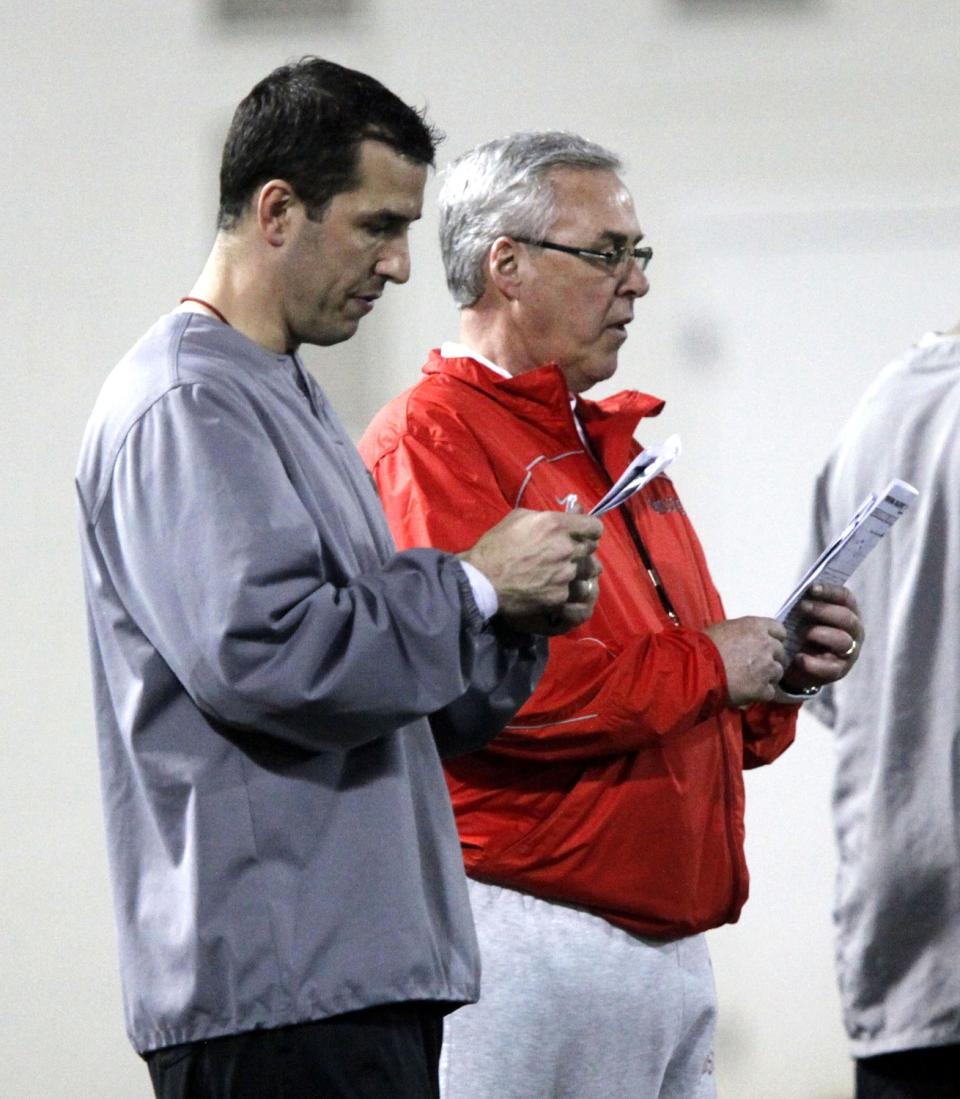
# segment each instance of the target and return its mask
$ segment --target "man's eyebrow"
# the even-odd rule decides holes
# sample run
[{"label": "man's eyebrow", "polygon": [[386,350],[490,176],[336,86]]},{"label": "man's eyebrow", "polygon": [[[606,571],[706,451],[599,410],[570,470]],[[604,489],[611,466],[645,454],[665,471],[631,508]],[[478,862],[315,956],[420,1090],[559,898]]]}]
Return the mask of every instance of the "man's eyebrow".
[{"label": "man's eyebrow", "polygon": [[376,223],[388,229],[393,228],[400,228],[420,219],[422,215],[421,210],[413,214],[404,213],[387,208],[381,208],[370,212],[363,216],[363,220],[368,223]]},{"label": "man's eyebrow", "polygon": [[632,238],[634,245],[639,244],[644,238],[644,233],[641,231],[633,238],[621,232],[612,230],[603,230],[597,237],[598,242],[608,242],[615,248],[626,246]]}]

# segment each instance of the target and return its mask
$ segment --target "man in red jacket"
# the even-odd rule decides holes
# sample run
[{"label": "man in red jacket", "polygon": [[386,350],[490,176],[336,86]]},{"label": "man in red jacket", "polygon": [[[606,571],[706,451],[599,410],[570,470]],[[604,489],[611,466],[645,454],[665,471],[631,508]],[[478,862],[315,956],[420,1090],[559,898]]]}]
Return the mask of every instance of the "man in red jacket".
[{"label": "man in red jacket", "polygon": [[[492,745],[446,765],[485,966],[482,1003],[449,1018],[442,1073],[446,1099],[706,1097],[714,1094],[711,1052],[716,1000],[703,931],[737,919],[748,892],[743,851],[743,768],[771,762],[792,742],[799,701],[850,670],[863,634],[855,604],[844,588],[823,588],[806,601],[810,624],[803,649],[786,669],[781,625],[765,617],[726,620],[697,538],[670,480],[662,476],[608,516],[598,554],[604,570],[596,613],[587,624],[551,641],[548,668],[535,694]],[[632,436],[640,418],[658,414],[662,401],[631,391],[594,404],[583,392],[614,373],[636,300],[647,293],[650,255],[614,154],[571,134],[527,133],[479,146],[451,166],[441,193],[441,240],[448,283],[461,311],[460,342],[431,353],[422,382],[387,405],[360,442],[398,543],[461,550],[512,508],[557,509],[573,494],[585,510],[594,506],[639,450]]]}]

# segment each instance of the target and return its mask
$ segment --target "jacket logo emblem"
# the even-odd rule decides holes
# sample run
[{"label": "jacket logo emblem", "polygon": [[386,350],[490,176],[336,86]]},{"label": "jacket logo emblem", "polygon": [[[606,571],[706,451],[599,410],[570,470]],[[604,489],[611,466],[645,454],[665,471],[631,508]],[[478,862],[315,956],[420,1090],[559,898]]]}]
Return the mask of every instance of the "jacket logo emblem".
[{"label": "jacket logo emblem", "polygon": [[665,514],[675,512],[685,515],[686,513],[682,503],[675,495],[671,497],[661,498],[649,501],[651,507],[657,512],[661,514]]}]

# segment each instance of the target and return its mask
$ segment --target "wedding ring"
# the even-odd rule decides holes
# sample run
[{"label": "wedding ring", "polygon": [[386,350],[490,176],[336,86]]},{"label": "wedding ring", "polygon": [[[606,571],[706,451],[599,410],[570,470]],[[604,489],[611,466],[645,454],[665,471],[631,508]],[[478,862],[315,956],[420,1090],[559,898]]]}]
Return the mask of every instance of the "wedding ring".
[{"label": "wedding ring", "polygon": [[855,638],[849,647],[842,655],[845,660],[853,656],[857,651],[859,643]]}]

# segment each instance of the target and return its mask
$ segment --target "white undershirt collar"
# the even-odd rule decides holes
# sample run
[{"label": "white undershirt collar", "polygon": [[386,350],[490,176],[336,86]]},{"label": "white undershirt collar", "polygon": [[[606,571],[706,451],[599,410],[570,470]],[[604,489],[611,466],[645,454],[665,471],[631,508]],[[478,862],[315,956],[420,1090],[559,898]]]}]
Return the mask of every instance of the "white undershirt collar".
[{"label": "white undershirt collar", "polygon": [[508,378],[512,376],[509,372],[504,369],[466,345],[455,341],[445,341],[440,348],[440,353],[442,358],[468,358],[478,362],[503,377]]}]

